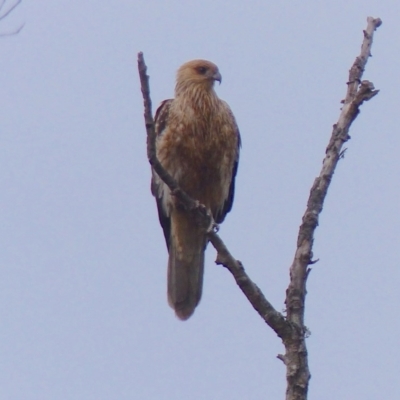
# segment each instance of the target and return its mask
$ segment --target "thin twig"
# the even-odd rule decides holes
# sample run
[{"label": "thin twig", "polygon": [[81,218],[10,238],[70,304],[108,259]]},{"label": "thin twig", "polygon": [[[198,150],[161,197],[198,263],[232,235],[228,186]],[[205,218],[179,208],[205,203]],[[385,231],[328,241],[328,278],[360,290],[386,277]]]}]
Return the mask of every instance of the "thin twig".
[{"label": "thin twig", "polygon": [[[17,0],[4,14],[0,15],[0,20],[0,21],[7,17],[22,1],[23,0]],[[21,26],[13,31],[10,32],[0,33],[0,37],[12,36],[17,34],[21,31],[25,24],[23,23]],[[0,14],[2,9],[5,4],[6,0],[3,0],[0,5]]]},{"label": "thin twig", "polygon": [[25,23],[20,26],[20,27],[13,31],[9,32],[1,33],[0,36],[1,37],[11,36],[16,35],[22,30],[25,25]]},{"label": "thin twig", "polygon": [[144,104],[144,116],[147,135],[147,154],[149,162],[162,181],[167,184],[173,194],[187,209],[192,210],[198,208],[201,213],[199,203],[190,197],[180,188],[175,180],[163,167],[157,158],[156,153],[156,136],[154,120],[152,114],[152,104],[150,95],[149,78],[147,74],[147,67],[144,60],[143,53],[139,51],[138,56],[138,67],[141,84],[141,88]]},{"label": "thin twig", "polygon": [[[20,4],[22,0],[17,0],[17,2],[10,7],[3,15],[0,15],[0,20],[4,19],[6,17]],[[0,7],[0,11],[3,6],[4,6],[5,0],[4,0]]]}]

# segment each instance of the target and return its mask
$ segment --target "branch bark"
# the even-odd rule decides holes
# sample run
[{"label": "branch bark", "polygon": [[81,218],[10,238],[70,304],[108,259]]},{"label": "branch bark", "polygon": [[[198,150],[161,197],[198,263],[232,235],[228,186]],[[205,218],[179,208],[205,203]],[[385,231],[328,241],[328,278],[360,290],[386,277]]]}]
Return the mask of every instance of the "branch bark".
[{"label": "branch bark", "polygon": [[323,208],[323,204],[337,164],[341,157],[343,144],[351,138],[348,134],[350,126],[358,115],[361,104],[378,94],[371,82],[361,80],[371,49],[374,31],[382,24],[381,20],[368,17],[360,54],[355,60],[349,72],[348,89],[338,121],[333,127],[332,134],[328,145],[320,174],[315,180],[310,192],[306,210],[303,216],[297,240],[297,247],[293,262],[290,268],[290,282],[286,294],[287,321],[294,327],[292,334],[283,339],[286,351],[285,356],[280,357],[287,366],[287,387],[286,400],[303,400],[307,398],[308,385],[310,377],[305,339],[308,331],[304,324],[304,319],[306,288],[306,283],[313,257],[312,249],[314,238],[314,233],[318,225],[319,216]]},{"label": "branch bark", "polygon": [[314,234],[327,192],[337,164],[343,153],[341,149],[344,143],[350,139],[348,132],[351,125],[358,114],[361,104],[375,96],[378,92],[369,81],[360,81],[369,56],[374,32],[382,24],[381,20],[369,17],[360,54],[356,59],[350,71],[347,93],[338,122],[333,127],[333,131],[327,148],[320,175],[314,181],[299,231],[294,259],[290,269],[290,282],[286,292],[286,300],[287,314],[286,318],[273,307],[256,284],[250,279],[241,262],[234,258],[216,231],[208,229],[212,222],[212,217],[200,203],[186,194],[162,166],[156,156],[156,137],[149,86],[149,79],[143,53],[138,53],[138,67],[144,104],[144,116],[147,135],[147,153],[150,164],[186,209],[196,214],[198,222],[207,230],[209,240],[217,251],[216,263],[228,269],[239,287],[260,316],[276,333],[282,340],[286,350],[285,355],[277,355],[286,365],[287,386],[286,400],[306,400],[310,375],[308,364],[307,350],[305,341],[308,331],[304,324],[304,312],[307,278],[310,271],[309,265],[314,263],[312,249]]}]

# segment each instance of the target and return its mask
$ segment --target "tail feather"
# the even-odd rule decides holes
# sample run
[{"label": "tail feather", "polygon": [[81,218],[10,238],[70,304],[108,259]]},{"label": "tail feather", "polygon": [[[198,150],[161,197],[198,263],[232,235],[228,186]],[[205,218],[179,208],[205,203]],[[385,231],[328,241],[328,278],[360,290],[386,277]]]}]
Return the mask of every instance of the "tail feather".
[{"label": "tail feather", "polygon": [[168,271],[168,301],[179,319],[184,320],[188,319],[193,313],[201,298],[203,282],[204,268],[204,253],[206,242],[206,238],[204,234],[193,220],[189,214],[181,211],[173,210],[171,217],[171,232],[169,252]]}]

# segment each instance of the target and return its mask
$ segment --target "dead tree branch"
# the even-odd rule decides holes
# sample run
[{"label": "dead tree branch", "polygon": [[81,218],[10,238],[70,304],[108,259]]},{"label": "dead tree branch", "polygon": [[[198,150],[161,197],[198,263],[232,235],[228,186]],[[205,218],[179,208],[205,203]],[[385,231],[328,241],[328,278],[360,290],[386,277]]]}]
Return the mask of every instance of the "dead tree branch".
[{"label": "dead tree branch", "polygon": [[364,38],[360,53],[350,70],[347,93],[338,122],[333,127],[333,131],[328,145],[320,174],[315,180],[313,184],[299,231],[295,256],[290,269],[290,283],[286,293],[287,321],[297,328],[292,330],[293,334],[283,339],[286,351],[283,359],[287,367],[287,387],[286,400],[303,400],[307,398],[308,383],[310,378],[305,340],[307,330],[304,324],[304,319],[306,288],[306,282],[313,256],[312,249],[314,238],[314,233],[318,225],[319,216],[323,208],[323,204],[337,164],[341,157],[343,144],[350,139],[348,134],[350,126],[357,116],[362,103],[372,98],[378,93],[370,82],[361,80],[371,49],[374,31],[382,24],[381,20],[368,17],[367,22],[367,28],[364,32]]},{"label": "dead tree branch", "polygon": [[[147,153],[149,161],[155,171],[163,181],[167,184],[171,191],[185,208],[197,214],[202,226],[210,226],[210,216],[204,206],[189,196],[179,187],[177,183],[163,167],[156,157],[156,149],[155,144],[156,136],[150,95],[149,80],[147,73],[147,67],[144,60],[143,53],[138,53],[138,67],[144,104],[144,116],[147,135]],[[233,257],[230,253],[220,237],[216,232],[212,231],[208,233],[209,239],[217,251],[217,258],[216,263],[224,266],[231,272],[239,286],[254,308],[271,328],[281,337],[283,337],[287,324],[283,315],[274,309],[254,282],[249,277],[246,273],[242,264]]]},{"label": "dead tree branch", "polygon": [[[350,138],[348,134],[349,128],[358,114],[361,104],[375,96],[378,92],[369,81],[360,81],[369,56],[375,29],[381,25],[381,20],[369,17],[360,54],[356,59],[350,71],[347,93],[338,122],[334,125],[332,135],[329,142],[320,175],[314,181],[299,231],[294,260],[290,268],[290,281],[286,294],[287,314],[286,318],[273,307],[258,287],[247,274],[241,262],[233,257],[220,237],[215,231],[208,232],[208,238],[217,251],[216,263],[222,265],[230,271],[238,285],[253,307],[282,340],[286,350],[285,355],[277,355],[287,367],[287,383],[286,400],[306,400],[310,375],[305,341],[308,331],[304,324],[304,310],[306,291],[306,281],[310,270],[309,265],[314,264],[312,250],[314,234],[323,205],[334,171],[339,160],[343,155],[342,146]],[[155,143],[156,139],[149,85],[149,79],[143,53],[138,53],[138,67],[144,104],[144,115],[147,134],[147,153],[150,164],[186,209],[196,213],[202,226],[209,227],[212,220],[205,207],[185,193],[157,160]]]}]

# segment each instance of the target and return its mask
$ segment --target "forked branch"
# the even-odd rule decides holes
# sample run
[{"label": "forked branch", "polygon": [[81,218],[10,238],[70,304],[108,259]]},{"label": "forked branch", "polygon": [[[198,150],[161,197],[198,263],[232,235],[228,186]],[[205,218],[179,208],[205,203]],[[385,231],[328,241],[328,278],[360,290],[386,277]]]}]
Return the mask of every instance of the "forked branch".
[{"label": "forked branch", "polygon": [[287,366],[287,387],[286,400],[305,400],[307,396],[308,384],[310,376],[305,338],[308,331],[304,324],[304,319],[306,288],[306,281],[310,271],[309,266],[312,262],[313,256],[312,249],[314,238],[314,233],[318,225],[320,214],[337,164],[342,155],[342,146],[350,138],[348,134],[351,125],[359,113],[359,108],[363,102],[369,100],[379,92],[374,89],[373,84],[367,81],[360,81],[370,54],[374,32],[382,23],[379,18],[368,17],[360,54],[356,59],[349,73],[348,89],[338,121],[333,127],[332,134],[328,145],[320,174],[315,180],[311,189],[307,205],[298,234],[297,247],[293,262],[290,268],[290,283],[286,293],[287,321],[297,328],[292,330],[293,335],[283,339],[286,351],[285,356],[280,356]]},{"label": "forked branch", "polygon": [[[348,134],[350,126],[359,113],[359,108],[364,101],[368,101],[378,93],[370,82],[361,80],[370,52],[374,32],[381,24],[381,20],[369,17],[360,54],[356,59],[350,70],[347,93],[338,122],[333,127],[333,131],[328,145],[320,174],[314,181],[299,231],[294,259],[290,269],[290,281],[286,294],[287,314],[286,318],[274,308],[254,282],[249,278],[241,262],[233,257],[217,233],[213,231],[208,232],[208,238],[217,251],[216,263],[224,266],[230,271],[238,285],[253,307],[282,340],[285,346],[285,355],[277,355],[287,367],[287,383],[286,400],[306,400],[310,376],[305,339],[307,335],[307,329],[304,324],[306,285],[310,265],[314,263],[312,249],[315,231],[327,192],[337,164],[343,154],[342,146],[350,138]],[[201,226],[210,226],[210,216],[200,204],[185,193],[162,166],[156,156],[156,136],[152,110],[147,70],[142,53],[138,53],[138,66],[144,103],[144,115],[147,134],[147,152],[149,161],[155,171],[185,207],[198,215]]]},{"label": "forked branch", "polygon": [[[156,152],[155,141],[156,137],[154,121],[152,114],[152,105],[150,96],[149,81],[149,77],[147,74],[147,69],[142,52],[138,53],[138,67],[144,104],[144,116],[147,135],[147,154],[150,163],[159,177],[163,180],[185,208],[197,214],[202,226],[210,226],[210,217],[203,206],[197,201],[189,196],[180,188],[177,183],[171,176],[162,166],[156,156]],[[217,264],[223,265],[231,272],[240,288],[253,306],[268,325],[281,337],[284,335],[284,331],[287,326],[286,320],[282,314],[275,310],[273,306],[268,302],[260,290],[245,272],[243,265],[232,256],[225,245],[222,240],[216,232],[212,231],[208,233],[209,239],[217,251]]]}]

